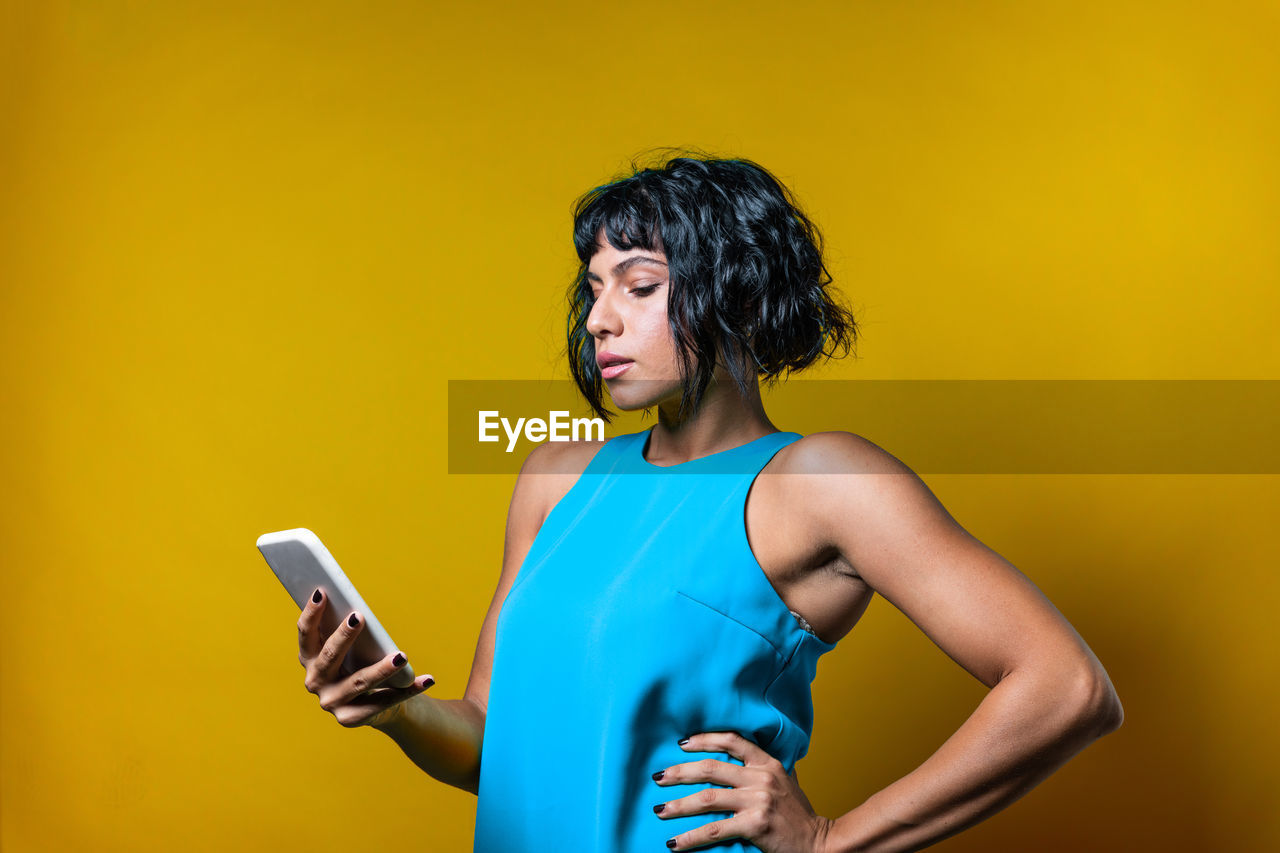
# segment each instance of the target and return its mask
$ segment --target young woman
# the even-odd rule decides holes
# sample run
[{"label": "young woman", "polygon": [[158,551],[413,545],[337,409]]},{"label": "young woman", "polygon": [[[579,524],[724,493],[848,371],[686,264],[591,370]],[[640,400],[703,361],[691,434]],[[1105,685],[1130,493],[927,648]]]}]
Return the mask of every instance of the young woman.
[{"label": "young woman", "polygon": [[[601,442],[543,444],[530,454],[517,479],[507,522],[503,567],[462,699],[442,700],[424,695],[429,675],[404,690],[377,686],[405,660],[400,654],[343,678],[338,665],[363,625],[356,613],[327,639],[316,632],[326,601],[319,590],[297,623],[306,686],[344,726],[372,725],[392,737],[416,764],[439,780],[477,793],[476,851],[645,851],[706,846],[777,853],[918,850],[974,824],[1017,799],[1123,718],[1120,704],[1102,666],[1078,634],[1024,575],[960,527],[911,469],[872,443],[845,431],[801,435],[777,430],[762,407],[758,381],[770,381],[848,348],[855,339],[855,321],[832,297],[818,233],[777,179],[750,161],[679,157],[590,191],[575,207],[575,244],[582,266],[570,294],[568,350],[572,375],[592,408],[604,418],[602,385],[622,410],[657,409],[651,429]],[[849,634],[876,592],[891,602],[990,690],[968,720],[918,768],[834,819],[814,814],[793,767],[807,750],[813,721],[810,690],[817,659]]]}]

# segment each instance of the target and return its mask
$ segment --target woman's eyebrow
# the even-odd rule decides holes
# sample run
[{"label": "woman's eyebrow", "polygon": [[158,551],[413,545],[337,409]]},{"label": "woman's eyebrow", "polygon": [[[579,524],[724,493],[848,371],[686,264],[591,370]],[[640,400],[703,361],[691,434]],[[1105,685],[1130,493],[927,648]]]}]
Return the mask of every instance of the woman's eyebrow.
[{"label": "woman's eyebrow", "polygon": [[[668,265],[657,258],[649,256],[637,255],[626,259],[613,267],[612,274],[615,278],[620,276],[633,266],[640,263],[650,263],[666,267]],[[586,274],[587,279],[598,282],[602,282],[601,278],[594,273],[588,270]]]}]

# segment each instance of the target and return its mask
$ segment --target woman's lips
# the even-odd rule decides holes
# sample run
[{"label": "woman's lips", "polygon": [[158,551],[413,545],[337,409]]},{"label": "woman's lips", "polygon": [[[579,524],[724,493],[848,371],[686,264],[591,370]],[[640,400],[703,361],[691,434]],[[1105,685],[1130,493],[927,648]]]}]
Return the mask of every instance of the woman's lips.
[{"label": "woman's lips", "polygon": [[635,362],[625,362],[602,368],[601,373],[602,377],[607,380],[615,378],[632,366]]}]

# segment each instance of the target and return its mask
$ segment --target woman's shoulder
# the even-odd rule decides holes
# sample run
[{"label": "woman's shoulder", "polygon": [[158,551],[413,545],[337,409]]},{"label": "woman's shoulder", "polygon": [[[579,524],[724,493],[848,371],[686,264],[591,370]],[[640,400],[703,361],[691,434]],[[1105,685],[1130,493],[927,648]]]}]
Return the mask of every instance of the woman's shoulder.
[{"label": "woman's shoulder", "polygon": [[776,457],[776,465],[771,468],[773,472],[783,474],[912,474],[911,469],[882,447],[855,433],[837,430],[811,433],[787,445]]},{"label": "woman's shoulder", "polygon": [[582,474],[595,456],[608,440],[582,440],[548,441],[534,447],[528,455],[521,470],[521,474],[544,474],[563,475],[576,477]]},{"label": "woman's shoulder", "polygon": [[518,474],[512,501],[538,519],[540,524],[550,511],[573,487],[606,440],[572,440],[566,441],[546,442],[536,446],[527,456]]},{"label": "woman's shoulder", "polygon": [[840,430],[810,434],[792,442],[777,455],[778,473],[791,476],[774,477],[769,489],[772,505],[784,507],[792,529],[803,529],[811,540],[835,544],[851,565],[860,565],[854,555],[864,555],[872,543],[892,543],[921,538],[923,531],[939,529],[931,523],[947,514],[926,484],[913,470],[882,447],[857,434]]}]

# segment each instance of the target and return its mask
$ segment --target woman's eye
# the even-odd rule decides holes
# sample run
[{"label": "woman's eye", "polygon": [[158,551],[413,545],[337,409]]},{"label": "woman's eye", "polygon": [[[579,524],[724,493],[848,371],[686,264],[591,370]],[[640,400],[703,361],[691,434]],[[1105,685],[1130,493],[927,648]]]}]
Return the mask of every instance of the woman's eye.
[{"label": "woman's eye", "polygon": [[659,285],[656,283],[653,284],[638,286],[631,289],[630,293],[637,294],[641,296],[645,296],[653,292]]}]

